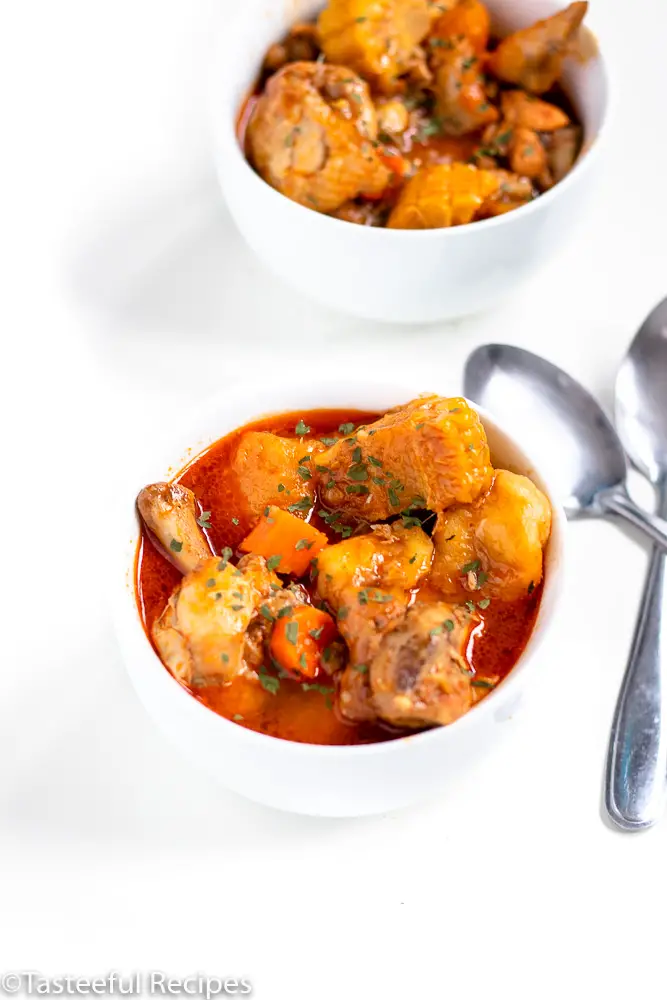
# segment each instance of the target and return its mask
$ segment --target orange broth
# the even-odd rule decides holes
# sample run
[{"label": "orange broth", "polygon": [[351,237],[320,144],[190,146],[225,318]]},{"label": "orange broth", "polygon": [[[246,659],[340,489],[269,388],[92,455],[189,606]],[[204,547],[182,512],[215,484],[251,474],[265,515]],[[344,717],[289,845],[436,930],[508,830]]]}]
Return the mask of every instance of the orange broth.
[{"label": "orange broth", "polygon": [[[254,675],[240,676],[227,683],[188,688],[191,695],[215,712],[255,731],[296,742],[342,745],[378,742],[406,735],[407,729],[399,730],[386,724],[352,723],[340,716],[335,703],[335,680],[321,671],[317,679],[323,690],[304,691],[300,681],[282,678],[276,694],[266,691]],[[311,427],[309,438],[336,435],[340,423],[367,424],[378,418],[379,414],[345,410],[319,410],[284,414],[253,422],[212,444],[174,478],[193,491],[202,510],[211,511],[210,526],[204,530],[215,554],[228,545],[237,554],[238,546],[257,520],[248,515],[231,462],[240,438],[248,430],[268,431],[293,438],[296,425],[301,418]],[[505,678],[519,657],[531,633],[538,610],[542,585],[531,594],[513,603],[493,602],[480,613],[481,621],[472,634],[468,649],[470,665],[479,680]],[[152,627],[182,577],[142,528],[135,569],[136,595],[146,633],[150,639]],[[316,513],[319,505],[316,497],[314,513],[307,519],[334,542],[341,540]],[[413,592],[421,601],[441,599],[427,585]],[[301,581],[312,595],[315,589],[305,576]],[[275,673],[269,662],[266,670]]]}]

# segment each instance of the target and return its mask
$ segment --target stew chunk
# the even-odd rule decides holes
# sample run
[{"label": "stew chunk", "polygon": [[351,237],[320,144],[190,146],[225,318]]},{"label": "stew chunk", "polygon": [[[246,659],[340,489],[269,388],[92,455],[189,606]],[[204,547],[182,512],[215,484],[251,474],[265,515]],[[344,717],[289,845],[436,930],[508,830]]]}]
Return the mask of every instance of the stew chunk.
[{"label": "stew chunk", "polygon": [[518,85],[528,91],[538,94],[544,93],[552,87],[561,75],[563,62],[575,39],[588,7],[588,2],[575,2],[549,18],[540,21],[503,39],[496,50],[488,59],[487,67],[490,72],[501,80]]},{"label": "stew chunk", "polygon": [[318,457],[318,468],[325,470],[317,473],[322,497],[326,505],[374,521],[382,520],[411,506],[440,511],[453,505],[473,502],[490,487],[493,472],[485,432],[477,413],[461,398],[444,398],[432,395],[418,398],[405,405],[389,411],[379,420],[337,443]]},{"label": "stew chunk", "polygon": [[470,668],[464,655],[474,617],[456,612],[448,603],[418,604],[409,610],[401,622],[383,637],[370,667],[370,684],[374,703],[381,718],[399,725],[450,724],[468,711],[473,703]]},{"label": "stew chunk", "polygon": [[374,81],[381,90],[392,91],[399,76],[407,72],[419,59],[418,46],[428,32],[431,19],[428,0],[331,0],[319,17],[318,26],[321,46],[329,62],[347,65],[362,75]]},{"label": "stew chunk", "polygon": [[246,632],[263,600],[275,596],[280,585],[278,577],[268,569],[264,558],[256,556],[245,556],[236,568],[224,558],[211,557],[185,576],[172,595],[164,612],[153,628],[153,638],[164,662],[175,676],[184,683],[191,684],[229,680],[245,669],[244,648]]},{"label": "stew chunk", "polygon": [[242,436],[233,459],[233,468],[237,477],[249,511],[257,517],[263,513],[267,506],[275,506],[285,509],[306,498],[314,499],[314,479],[313,456],[326,449],[319,441],[288,438],[262,431],[248,431]]},{"label": "stew chunk", "polygon": [[440,514],[434,534],[435,556],[430,580],[446,597],[461,601],[471,597],[510,601],[524,596],[540,583],[543,573],[543,549],[549,537],[551,526],[551,510],[547,497],[527,478],[501,469],[496,474],[491,491],[480,504],[463,507]]},{"label": "stew chunk", "polygon": [[315,62],[290,63],[269,78],[247,128],[247,142],[250,159],[261,176],[273,187],[293,200],[324,213],[335,211],[347,201],[360,195],[377,196],[388,186],[390,174],[377,155],[373,142],[377,136],[376,114],[366,83],[347,68]]},{"label": "stew chunk", "polygon": [[179,484],[162,482],[150,485],[141,490],[137,498],[137,506],[143,521],[161,545],[165,554],[183,574],[192,570],[203,560],[211,556],[211,552],[204,535],[197,523],[196,497],[191,490]]}]

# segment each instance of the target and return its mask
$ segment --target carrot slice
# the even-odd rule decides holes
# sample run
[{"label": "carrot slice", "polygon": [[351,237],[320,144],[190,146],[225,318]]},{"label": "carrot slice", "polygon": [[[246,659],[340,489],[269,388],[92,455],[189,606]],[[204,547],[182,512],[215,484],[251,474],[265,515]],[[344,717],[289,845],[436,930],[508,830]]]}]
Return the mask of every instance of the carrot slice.
[{"label": "carrot slice", "polygon": [[273,628],[269,646],[272,656],[283,669],[309,679],[315,678],[318,672],[323,651],[336,638],[337,628],[331,616],[325,612],[308,605],[302,605],[294,608],[291,616],[278,619]]},{"label": "carrot slice", "polygon": [[254,528],[238,547],[241,551],[263,556],[270,562],[270,567],[281,573],[301,576],[308,570],[310,562],[328,543],[326,535],[289,512],[271,505]]}]

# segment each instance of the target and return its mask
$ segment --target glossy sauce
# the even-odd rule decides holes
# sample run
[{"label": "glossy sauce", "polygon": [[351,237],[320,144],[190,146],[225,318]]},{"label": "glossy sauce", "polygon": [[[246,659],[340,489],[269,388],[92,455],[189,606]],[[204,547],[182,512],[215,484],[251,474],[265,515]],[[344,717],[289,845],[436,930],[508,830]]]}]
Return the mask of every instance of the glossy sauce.
[{"label": "glossy sauce", "polygon": [[[282,678],[276,695],[265,690],[253,676],[238,677],[226,685],[210,685],[188,689],[192,695],[214,711],[247,727],[271,735],[298,742],[330,744],[353,744],[382,741],[405,735],[407,731],[380,724],[353,724],[341,718],[334,704],[334,680],[321,671],[316,681],[329,691],[305,691],[297,681]],[[341,423],[367,424],[378,418],[378,414],[355,411],[322,410],[283,414],[252,423],[219,440],[193,460],[175,479],[193,491],[202,509],[211,512],[210,525],[205,532],[213,551],[219,553],[226,545],[235,550],[254,525],[256,519],[248,515],[236,476],[232,469],[232,460],[240,438],[247,430],[264,430],[292,438],[298,419],[304,419],[311,429],[309,437],[329,436],[336,433]],[[506,676],[521,653],[531,632],[539,606],[541,585],[530,595],[515,603],[492,602],[486,610],[480,611],[481,623],[473,630],[468,651],[471,666],[479,679],[492,678],[494,682]],[[136,563],[136,592],[144,626],[149,639],[153,624],[162,612],[181,575],[161,553],[143,528]],[[309,520],[333,541],[340,540],[315,513]],[[414,593],[421,601],[440,599],[426,586]],[[305,576],[301,582],[310,587]]]}]

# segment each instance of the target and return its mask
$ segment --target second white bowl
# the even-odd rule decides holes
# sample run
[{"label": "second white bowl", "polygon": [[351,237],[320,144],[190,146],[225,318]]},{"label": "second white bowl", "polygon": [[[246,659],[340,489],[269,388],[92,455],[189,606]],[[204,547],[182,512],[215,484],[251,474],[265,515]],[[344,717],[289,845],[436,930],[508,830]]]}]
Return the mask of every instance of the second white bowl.
[{"label": "second white bowl", "polygon": [[[486,308],[516,287],[565,242],[583,207],[594,172],[608,105],[607,73],[600,53],[582,62],[569,59],[563,82],[584,125],[585,148],[571,172],[554,188],[525,207],[496,218],[455,228],[423,231],[390,230],[355,225],[326,216],[291,201],[267,185],[248,164],[237,141],[236,124],[242,101],[252,88],[266,49],[298,19],[314,17],[323,4],[315,0],[285,4],[276,0],[246,0],[234,26],[224,26],[212,73],[211,96],[215,159],[221,187],[240,232],[266,265],[293,287],[328,306],[369,319],[399,322],[423,322],[456,317]],[[550,0],[488,0],[496,31],[503,35],[554,13],[564,5]]]}]

